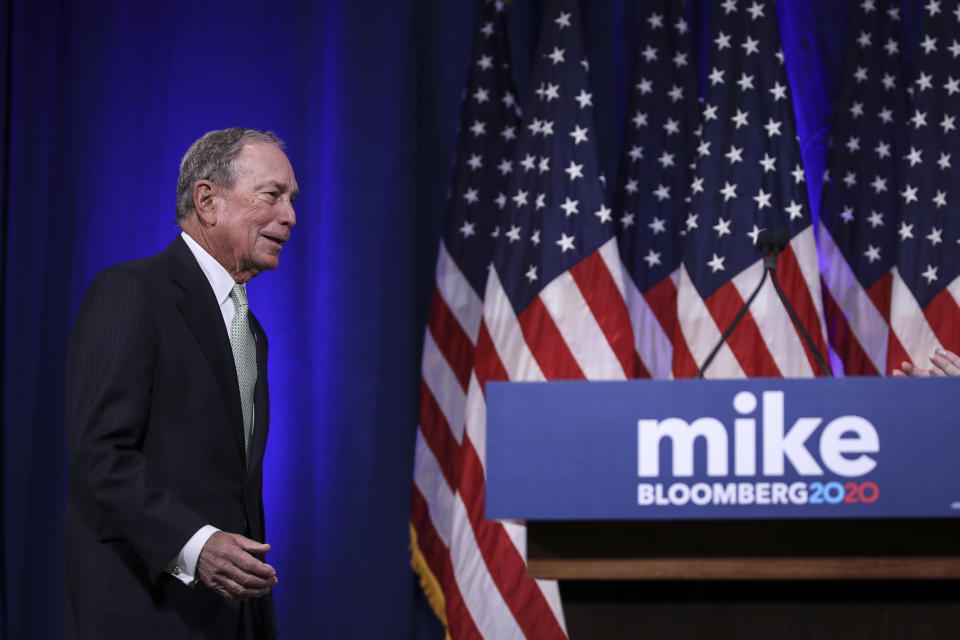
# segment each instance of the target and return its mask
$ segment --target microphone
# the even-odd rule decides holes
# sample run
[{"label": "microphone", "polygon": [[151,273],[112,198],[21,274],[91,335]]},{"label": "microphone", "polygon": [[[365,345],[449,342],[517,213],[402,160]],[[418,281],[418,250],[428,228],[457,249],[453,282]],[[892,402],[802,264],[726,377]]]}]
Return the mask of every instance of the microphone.
[{"label": "microphone", "polygon": [[748,298],[696,374],[695,378],[701,378],[721,347],[727,340],[743,317],[762,287],[769,272],[775,289],[793,324],[812,353],[816,362],[827,377],[833,377],[825,361],[797,316],[795,311],[777,282],[776,271],[778,256],[786,247],[789,243],[789,234],[785,229],[771,230],[764,229],[759,232],[755,244],[764,256],[764,268],[761,280]]}]

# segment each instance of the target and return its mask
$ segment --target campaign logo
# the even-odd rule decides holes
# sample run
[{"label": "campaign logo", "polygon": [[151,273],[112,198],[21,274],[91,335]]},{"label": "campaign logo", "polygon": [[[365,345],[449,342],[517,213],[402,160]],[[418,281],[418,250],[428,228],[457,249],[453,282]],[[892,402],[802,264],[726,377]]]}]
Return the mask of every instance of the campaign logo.
[{"label": "campaign logo", "polygon": [[[678,417],[662,419],[639,419],[637,426],[637,473],[640,478],[656,478],[662,481],[638,483],[639,506],[729,504],[837,504],[841,502],[876,502],[880,488],[873,482],[788,482],[776,480],[786,475],[788,465],[797,476],[821,477],[827,474],[842,478],[861,478],[876,468],[880,444],[877,429],[862,416],[842,415],[828,421],[823,417],[799,417],[788,427],[785,422],[783,391],[763,391],[759,415],[757,397],[749,391],[741,391],[734,396],[732,406],[737,415],[731,429],[716,417],[701,417],[690,422]],[[705,468],[707,479],[726,478],[728,482],[661,482],[666,478],[689,478],[694,476],[696,450],[705,451]],[[729,481],[731,475],[736,478],[764,478],[751,481]],[[663,449],[670,452],[670,461],[660,460]],[[703,446],[695,446],[702,438]],[[733,466],[730,470],[731,449]]]}]

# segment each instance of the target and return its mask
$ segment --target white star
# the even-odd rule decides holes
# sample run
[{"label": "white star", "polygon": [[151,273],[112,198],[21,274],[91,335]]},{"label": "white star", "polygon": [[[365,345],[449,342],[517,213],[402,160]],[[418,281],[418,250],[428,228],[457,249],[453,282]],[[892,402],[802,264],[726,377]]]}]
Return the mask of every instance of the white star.
[{"label": "white star", "polygon": [[802,206],[798,203],[791,199],[790,205],[785,208],[785,210],[788,214],[790,220],[798,219],[802,217]]},{"label": "white star", "polygon": [[580,94],[574,98],[579,104],[579,108],[584,108],[587,106],[592,106],[592,93],[588,93],[584,90],[582,88]]},{"label": "white star", "polygon": [[469,128],[475,137],[476,136],[484,135],[486,132],[485,123],[480,121],[474,121],[473,125]]},{"label": "white star", "polygon": [[940,0],[930,0],[926,6],[927,11],[929,12],[931,16],[935,15],[941,11],[940,6]]},{"label": "white star", "polygon": [[871,264],[876,261],[880,259],[880,251],[879,247],[876,247],[869,243],[867,250],[863,252],[863,255],[867,257],[868,260]]},{"label": "white star", "polygon": [[890,149],[890,144],[886,142],[881,140],[875,150],[879,157],[879,158],[883,158],[891,156]]},{"label": "white star", "polygon": [[624,186],[625,192],[632,194],[636,193],[638,190],[638,181],[635,179],[629,179]]},{"label": "white star", "polygon": [[558,26],[561,31],[564,28],[572,26],[570,22],[571,13],[566,13],[561,11],[559,15],[554,21]]},{"label": "white star", "polygon": [[664,151],[657,161],[660,163],[663,169],[674,166],[674,154],[669,153]]},{"label": "white star", "polygon": [[893,119],[892,114],[892,110],[885,107],[879,111],[878,115],[882,121],[886,124],[891,123]]},{"label": "white star", "polygon": [[914,116],[910,119],[913,123],[916,129],[926,125],[926,112],[921,112],[918,108],[915,112]]},{"label": "white star", "polygon": [[583,164],[577,164],[571,160],[570,165],[567,169],[563,170],[569,175],[569,179],[572,180],[583,177],[582,168],[583,170]]},{"label": "white star", "polygon": [[730,36],[723,33],[724,32],[719,32],[718,37],[714,41],[717,45],[719,51],[730,47]]},{"label": "white star", "polygon": [[775,169],[776,158],[769,156],[769,154],[765,153],[763,158],[759,162],[763,167],[763,172],[774,171]]},{"label": "white star", "polygon": [[672,60],[675,66],[679,68],[684,67],[688,65],[687,56],[686,52],[677,52]]},{"label": "white star", "polygon": [[666,122],[663,126],[663,128],[668,136],[679,132],[679,121],[672,118],[668,118]]},{"label": "white star", "polygon": [[660,184],[657,189],[653,192],[655,196],[661,202],[666,199],[670,199],[670,187]]},{"label": "white star", "polygon": [[489,91],[483,88],[478,87],[477,91],[473,95],[474,99],[476,99],[478,103],[482,104],[489,101]]},{"label": "white star", "polygon": [[932,245],[935,246],[940,243],[942,243],[942,230],[935,227],[933,227],[930,234],[924,237],[931,241]]},{"label": "white star", "polygon": [[938,209],[943,206],[947,206],[946,197],[946,192],[938,190],[936,195],[932,199],[932,200]]},{"label": "white star", "polygon": [[661,264],[660,255],[662,254],[658,252],[654,252],[652,248],[651,248],[648,253],[643,259],[647,262],[649,269],[657,265]]},{"label": "white star", "polygon": [[898,42],[891,37],[884,46],[884,48],[887,52],[888,55],[892,56],[898,53],[899,49]]},{"label": "white star", "polygon": [[960,80],[949,77],[947,82],[942,87],[947,91],[948,95],[952,95],[960,90]]},{"label": "white star", "polygon": [[543,97],[548,103],[555,99],[559,99],[559,84],[546,83],[547,85],[543,92]]},{"label": "white star", "polygon": [[701,140],[697,150],[699,156],[702,157],[709,156],[710,154],[709,148],[711,143],[705,140]]},{"label": "white star", "polygon": [[912,231],[914,226],[913,224],[908,225],[902,221],[900,228],[897,232],[899,235],[902,241],[914,238]]},{"label": "white star", "polygon": [[952,155],[942,152],[939,159],[938,159],[937,163],[942,171],[943,170],[951,167],[950,159]]},{"label": "white star", "polygon": [[567,218],[574,214],[578,214],[578,200],[571,200],[568,196],[563,203],[560,208],[564,210]]},{"label": "white star", "polygon": [[932,283],[934,281],[938,280],[938,267],[928,264],[925,271],[921,275],[926,279],[928,284]]},{"label": "white star", "polygon": [[726,16],[737,10],[736,9],[736,0],[725,0],[725,2],[720,5],[724,8]]},{"label": "white star", "polygon": [[871,34],[862,31],[857,39],[857,41],[861,48],[867,47],[872,44],[871,38]]},{"label": "white star", "polygon": [[656,60],[658,56],[657,49],[650,45],[648,45],[645,49],[641,51],[641,55],[645,58],[646,62],[651,62]]},{"label": "white star", "polygon": [[772,116],[764,126],[766,130],[768,137],[771,137],[775,135],[781,135],[780,127],[782,126],[782,121],[774,121]]},{"label": "white star", "polygon": [[506,195],[501,192],[499,192],[497,198],[494,199],[494,201],[497,204],[498,208],[502,210],[505,206],[507,200]]},{"label": "white star", "polygon": [[588,134],[588,128],[582,128],[578,125],[575,125],[575,129],[569,134],[574,139],[575,145],[577,145],[582,142],[586,142],[588,139],[587,132]]},{"label": "white star", "polygon": [[726,182],[724,188],[720,190],[721,193],[724,197],[725,202],[737,197],[736,194],[736,185]]},{"label": "white star", "polygon": [[863,107],[862,103],[858,102],[854,102],[849,110],[852,117],[856,119],[863,115]]},{"label": "white star", "polygon": [[600,209],[594,213],[601,223],[605,223],[612,220],[612,210],[601,203]]},{"label": "white star", "polygon": [[711,260],[706,263],[711,268],[713,273],[724,270],[724,267],[723,263],[726,258],[718,256],[715,252]]},{"label": "white star", "polygon": [[511,91],[507,91],[501,99],[501,100],[507,108],[513,107],[517,106],[515,97]]},{"label": "white star", "polygon": [[731,164],[734,164],[742,161],[742,156],[743,148],[736,148],[735,146],[731,145],[729,152],[725,154],[725,156]]},{"label": "white star", "polygon": [[652,13],[650,17],[647,20],[653,30],[663,26],[663,16],[656,13]]},{"label": "white star", "polygon": [[708,104],[704,106],[703,117],[705,121],[713,120],[717,118],[717,106]]},{"label": "white star", "polygon": [[683,98],[683,89],[677,85],[673,85],[671,89],[666,93],[671,99],[671,101],[675,103]]},{"label": "white star", "polygon": [[535,169],[536,162],[536,158],[531,154],[527,154],[524,159],[520,163],[525,171],[530,171]]},{"label": "white star", "polygon": [[921,92],[932,87],[932,75],[926,74],[921,71],[919,76],[915,82],[918,85]]},{"label": "white star", "polygon": [[641,95],[647,95],[653,91],[652,86],[652,81],[646,78],[641,78],[640,82],[637,83],[635,88],[639,91]]},{"label": "white star", "polygon": [[736,82],[740,87],[742,91],[754,88],[752,75],[747,75],[745,72],[741,74],[741,78]]},{"label": "white star", "polygon": [[875,9],[875,0],[863,0],[861,6],[865,13],[872,13]]},{"label": "white star", "polygon": [[854,220],[853,211],[852,207],[847,206],[841,211],[840,218],[846,223],[852,222]]},{"label": "white star", "polygon": [[889,15],[891,20],[895,22],[900,20],[900,14],[899,16],[900,11],[899,7],[892,7],[887,10],[888,15]]},{"label": "white star", "polygon": [[883,213],[873,210],[870,215],[867,219],[873,229],[883,226]]},{"label": "white star", "polygon": [[549,171],[549,166],[550,156],[541,156],[539,162],[538,169],[538,173],[544,173]]},{"label": "white star", "polygon": [[475,224],[467,221],[464,221],[463,225],[461,226],[459,230],[463,235],[464,238],[470,237],[475,235]]},{"label": "white star", "polygon": [[490,236],[492,238],[498,238],[500,234],[500,228],[501,227],[497,226],[491,231]]},{"label": "white star", "polygon": [[530,242],[535,246],[539,246],[540,242],[540,230],[536,228],[531,235]]},{"label": "white star", "polygon": [[756,224],[754,224],[751,231],[745,234],[751,239],[752,244],[756,245],[757,239],[759,234],[761,230]]},{"label": "white star", "polygon": [[492,22],[488,21],[489,22],[485,22],[481,32],[485,37],[489,37],[493,35],[494,31],[494,27]]},{"label": "white star", "polygon": [[470,204],[475,204],[478,200],[478,193],[477,189],[472,188],[468,188],[462,197]]},{"label": "white star", "polygon": [[654,217],[652,221],[648,225],[654,235],[664,232],[666,228],[665,224],[665,220],[657,217]]},{"label": "white star", "polygon": [[516,194],[512,199],[517,207],[523,206],[527,204],[528,191],[518,190],[517,194]]},{"label": "white star", "polygon": [[712,86],[723,83],[724,71],[715,67],[714,67],[708,77]]},{"label": "white star", "polygon": [[860,141],[859,137],[851,137],[845,144],[849,152],[853,153],[854,152],[860,149]]},{"label": "white star", "polygon": [[954,58],[960,56],[960,43],[955,38],[951,45],[948,49],[952,54]]},{"label": "white star", "polygon": [[882,191],[887,191],[886,179],[881,177],[877,175],[871,185],[874,189],[876,194]]},{"label": "white star", "polygon": [[764,192],[762,188],[760,188],[757,195],[753,199],[757,202],[758,210],[762,210],[765,207],[771,207],[770,199],[773,193],[768,193]]},{"label": "white star", "polygon": [[505,235],[509,238],[509,244],[520,240],[520,227],[513,225],[511,227]]},{"label": "white star", "polygon": [[574,250],[574,236],[568,236],[562,232],[560,240],[556,241],[555,245],[556,244],[561,247],[562,253],[564,253],[569,250]]},{"label": "white star", "polygon": [[542,133],[543,123],[539,118],[534,118],[530,124],[528,125],[528,129],[535,135]]},{"label": "white star", "polygon": [[501,132],[501,136],[508,141],[516,138],[515,126],[506,126]]},{"label": "white star", "polygon": [[848,188],[855,186],[857,183],[855,172],[851,171],[844,176],[843,181]]},{"label": "white star", "polygon": [[633,124],[638,128],[645,126],[647,126],[648,122],[647,114],[639,111],[637,111],[632,119]]},{"label": "white star", "polygon": [[475,170],[482,167],[483,165],[481,157],[477,154],[472,154],[467,161],[467,165],[472,169],[470,170]]},{"label": "white star", "polygon": [[690,213],[687,218],[685,222],[686,230],[689,231],[698,228],[697,218],[698,220],[698,214]]},{"label": "white star", "polygon": [[538,279],[537,271],[537,267],[535,265],[531,265],[527,271],[524,275],[528,280],[531,283]]},{"label": "white star", "polygon": [[746,10],[751,14],[751,18],[754,20],[760,17],[764,17],[763,7],[756,1]]},{"label": "white star", "polygon": [[684,18],[680,17],[675,25],[674,25],[678,32],[682,35],[686,34],[688,31],[688,27],[687,23]]},{"label": "white star", "polygon": [[904,190],[904,191],[899,194],[905,199],[905,204],[909,204],[910,202],[914,202],[918,200],[917,195],[917,188],[907,185]]},{"label": "white star", "polygon": [[556,65],[565,61],[564,58],[565,49],[561,49],[555,46],[553,50],[550,54],[545,54],[544,58],[545,57],[551,59],[554,65]]},{"label": "white star", "polygon": [[896,80],[895,76],[889,73],[885,73],[881,81],[883,85],[885,90],[890,90],[896,87]]},{"label": "white star", "polygon": [[758,50],[759,39],[753,39],[748,35],[746,39],[741,46],[745,51],[745,56],[748,56],[752,53],[758,53],[759,49]]},{"label": "white star", "polygon": [[545,193],[541,193],[537,195],[535,203],[535,210],[539,210],[546,207],[545,200]]},{"label": "white star", "polygon": [[943,129],[944,134],[952,130],[956,130],[955,121],[955,116],[950,116],[944,115],[944,119],[941,121],[940,125]]},{"label": "white star", "polygon": [[868,80],[868,76],[867,69],[864,67],[858,67],[854,74],[854,77],[858,83]]},{"label": "white star", "polygon": [[936,41],[933,37],[928,34],[924,40],[920,45],[924,50],[924,54],[929,54],[937,50]]},{"label": "white star", "polygon": [[786,92],[787,88],[786,85],[782,85],[776,81],[774,87],[768,90],[773,96],[775,102],[782,99],[786,99]]},{"label": "white star", "polygon": [[748,113],[738,109],[736,114],[730,119],[736,124],[735,128],[738,129],[742,126],[747,126],[748,122],[747,117],[748,117]]},{"label": "white star", "polygon": [[636,145],[631,148],[628,154],[633,162],[643,158],[643,147]]},{"label": "white star", "polygon": [[634,219],[635,217],[633,213],[626,213],[621,217],[620,222],[625,230],[627,228],[634,224]]},{"label": "white star", "polygon": [[911,145],[910,153],[904,156],[904,159],[909,160],[911,168],[912,167],[923,162],[921,157],[922,151],[915,148]]},{"label": "white star", "polygon": [[489,70],[493,65],[492,60],[492,56],[487,55],[483,55],[477,63],[480,68],[484,70]]},{"label": "white star", "polygon": [[545,137],[549,135],[553,135],[553,128],[554,122],[545,120],[542,124],[541,129],[541,134]]},{"label": "white star", "polygon": [[799,164],[797,164],[791,174],[795,181],[795,185],[805,181],[805,177],[803,167]]}]

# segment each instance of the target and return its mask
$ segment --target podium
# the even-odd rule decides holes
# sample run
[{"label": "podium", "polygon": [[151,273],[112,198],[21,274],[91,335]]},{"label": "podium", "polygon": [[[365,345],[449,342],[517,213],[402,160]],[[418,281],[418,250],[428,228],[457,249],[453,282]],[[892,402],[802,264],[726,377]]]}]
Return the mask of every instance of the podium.
[{"label": "podium", "polygon": [[570,637],[798,637],[960,637],[960,468],[955,459],[960,453],[960,380],[850,378],[846,379],[501,383],[487,384],[487,518],[526,520],[528,575],[560,580]]}]

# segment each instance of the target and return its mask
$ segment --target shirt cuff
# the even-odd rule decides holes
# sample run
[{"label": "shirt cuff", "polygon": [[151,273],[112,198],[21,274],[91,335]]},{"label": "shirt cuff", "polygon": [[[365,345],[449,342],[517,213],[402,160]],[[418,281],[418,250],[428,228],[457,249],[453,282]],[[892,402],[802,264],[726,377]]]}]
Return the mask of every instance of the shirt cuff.
[{"label": "shirt cuff", "polygon": [[190,538],[181,550],[176,558],[167,565],[166,571],[188,586],[193,584],[197,581],[196,567],[199,556],[202,549],[211,536],[220,530],[211,525],[205,525]]}]

